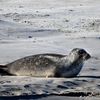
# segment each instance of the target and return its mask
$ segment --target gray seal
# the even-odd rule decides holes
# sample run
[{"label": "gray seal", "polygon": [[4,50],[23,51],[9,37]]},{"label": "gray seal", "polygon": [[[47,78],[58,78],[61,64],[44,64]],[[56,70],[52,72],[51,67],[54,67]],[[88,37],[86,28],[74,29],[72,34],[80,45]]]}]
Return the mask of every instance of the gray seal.
[{"label": "gray seal", "polygon": [[49,53],[43,54],[39,54],[26,57],[22,58],[8,64],[3,66],[1,64],[0,69],[1,76],[2,75],[8,75],[25,76],[42,77],[74,77],[78,75],[82,68],[85,61],[89,59],[91,57],[89,53],[87,53],[84,49],[78,48],[76,48],[72,50],[68,55],[54,54],[47,54]]}]

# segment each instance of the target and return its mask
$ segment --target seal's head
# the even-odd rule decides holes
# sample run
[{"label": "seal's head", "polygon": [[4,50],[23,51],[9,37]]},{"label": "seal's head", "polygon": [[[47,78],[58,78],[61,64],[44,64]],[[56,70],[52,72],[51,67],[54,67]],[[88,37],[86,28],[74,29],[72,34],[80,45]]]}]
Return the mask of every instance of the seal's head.
[{"label": "seal's head", "polygon": [[88,53],[83,49],[80,48],[76,48],[72,50],[69,55],[73,57],[73,60],[78,61],[76,60],[80,61],[84,61],[89,59],[90,58],[91,58],[90,54]]}]

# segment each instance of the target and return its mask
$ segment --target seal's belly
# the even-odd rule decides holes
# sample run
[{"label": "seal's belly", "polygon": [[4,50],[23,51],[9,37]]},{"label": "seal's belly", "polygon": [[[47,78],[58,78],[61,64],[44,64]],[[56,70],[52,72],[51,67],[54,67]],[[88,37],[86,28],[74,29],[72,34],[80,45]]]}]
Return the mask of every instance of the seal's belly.
[{"label": "seal's belly", "polygon": [[35,70],[22,70],[24,69],[16,71],[15,74],[15,75],[20,76],[27,76],[40,77],[53,77],[54,75],[54,69],[52,68],[53,69],[49,69]]}]

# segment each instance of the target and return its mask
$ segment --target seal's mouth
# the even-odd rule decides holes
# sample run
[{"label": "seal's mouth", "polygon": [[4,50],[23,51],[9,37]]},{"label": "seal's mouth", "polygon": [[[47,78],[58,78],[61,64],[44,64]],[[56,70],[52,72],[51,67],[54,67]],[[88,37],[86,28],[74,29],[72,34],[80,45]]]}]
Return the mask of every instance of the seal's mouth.
[{"label": "seal's mouth", "polygon": [[86,59],[87,60],[91,58],[91,55],[90,54],[86,54],[85,60]]}]

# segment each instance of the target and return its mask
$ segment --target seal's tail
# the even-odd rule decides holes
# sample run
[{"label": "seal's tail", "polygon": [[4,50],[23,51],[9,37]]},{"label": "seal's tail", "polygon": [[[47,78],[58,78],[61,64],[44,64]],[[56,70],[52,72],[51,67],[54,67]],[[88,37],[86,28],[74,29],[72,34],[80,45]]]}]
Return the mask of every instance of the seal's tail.
[{"label": "seal's tail", "polygon": [[0,65],[0,73],[1,77],[3,75],[11,75],[7,70],[7,66],[5,65]]}]

